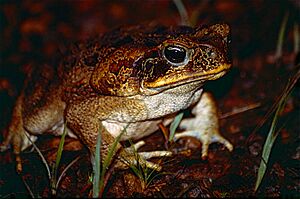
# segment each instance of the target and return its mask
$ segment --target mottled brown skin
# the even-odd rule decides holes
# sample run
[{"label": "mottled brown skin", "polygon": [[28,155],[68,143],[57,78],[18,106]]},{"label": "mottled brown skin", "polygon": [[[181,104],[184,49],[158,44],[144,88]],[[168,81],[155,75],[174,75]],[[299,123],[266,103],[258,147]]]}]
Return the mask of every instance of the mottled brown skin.
[{"label": "mottled brown skin", "polygon": [[[127,133],[120,140],[141,138],[154,132],[158,128],[157,124],[161,122],[168,124],[177,112],[194,105],[193,113],[204,116],[202,120],[198,115],[196,120],[186,120],[182,122],[182,127],[187,129],[191,126],[200,129],[195,125],[203,122],[204,126],[199,134],[194,135],[195,130],[191,130],[186,135],[198,137],[203,143],[202,154],[207,156],[207,149],[209,144],[215,141],[223,143],[231,151],[233,146],[218,134],[218,127],[217,112],[213,101],[210,96],[202,92],[201,88],[205,81],[216,79],[224,75],[231,65],[227,57],[227,39],[229,35],[229,26],[225,24],[215,24],[217,25],[194,28],[180,26],[168,28],[163,26],[135,26],[116,29],[103,35],[99,38],[82,43],[75,44],[62,56],[62,60],[56,65],[46,65],[39,67],[28,78],[14,109],[8,135],[1,146],[2,151],[12,144],[17,162],[17,170],[21,172],[21,160],[18,153],[31,145],[25,133],[34,141],[38,135],[48,132],[58,135],[62,134],[63,124],[67,121],[68,135],[77,137],[94,153],[99,129],[102,129],[102,152],[105,153],[125,126]],[[120,153],[117,157],[121,160],[119,166],[126,162],[133,162],[131,154],[118,145]]]}]

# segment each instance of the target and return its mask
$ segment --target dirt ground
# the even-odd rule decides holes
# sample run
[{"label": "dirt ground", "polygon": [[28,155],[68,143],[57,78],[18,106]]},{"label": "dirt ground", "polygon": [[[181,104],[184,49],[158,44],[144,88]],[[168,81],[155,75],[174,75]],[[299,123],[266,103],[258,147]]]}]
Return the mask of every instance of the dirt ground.
[{"label": "dirt ground", "polygon": [[[300,108],[300,87],[299,80],[290,95],[283,110],[279,116],[277,129],[279,133],[272,150],[265,175],[258,191],[254,192],[263,147],[274,115],[272,115],[260,126],[266,115],[281,94],[288,81],[299,69],[300,2],[296,0],[225,0],[184,0],[184,4],[191,22],[197,26],[222,22],[230,24],[232,30],[231,41],[231,52],[233,67],[227,75],[206,85],[205,89],[213,93],[216,99],[220,112],[221,133],[234,145],[234,151],[230,152],[220,144],[212,144],[209,149],[209,154],[206,160],[201,159],[201,143],[191,138],[185,138],[175,143],[171,150],[178,154],[168,158],[152,160],[163,162],[163,171],[152,173],[153,179],[146,181],[146,187],[142,187],[143,182],[137,178],[131,169],[123,170],[113,170],[107,181],[101,197],[251,197],[300,197]],[[2,140],[11,117],[11,112],[16,98],[22,88],[25,76],[31,68],[32,63],[49,59],[57,53],[58,47],[79,40],[83,40],[122,25],[154,22],[166,25],[180,25],[180,15],[173,1],[169,0],[151,0],[141,1],[137,0],[101,1],[94,0],[76,1],[67,0],[61,1],[19,1],[1,0],[0,6],[0,143]],[[36,151],[28,149],[22,154],[23,171],[19,176],[16,172],[14,158],[11,150],[0,153],[0,198],[17,197],[51,197],[50,183],[45,166]],[[64,174],[56,191],[56,197],[90,197],[92,190],[91,176],[92,168],[88,151],[79,141],[67,137],[58,173],[60,174],[75,158],[80,157]],[[42,136],[37,140],[37,145],[50,164],[54,163],[60,138],[51,136]],[[163,133],[159,131],[143,139],[147,143],[140,151],[166,150]],[[278,57],[277,45],[281,24],[286,16],[287,21],[283,39],[282,52]]]}]

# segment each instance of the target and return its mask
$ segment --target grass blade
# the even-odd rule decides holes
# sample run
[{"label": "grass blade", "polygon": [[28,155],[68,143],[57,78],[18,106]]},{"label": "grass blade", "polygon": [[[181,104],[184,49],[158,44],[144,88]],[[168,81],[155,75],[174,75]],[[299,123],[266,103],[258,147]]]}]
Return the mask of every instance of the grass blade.
[{"label": "grass blade", "polygon": [[100,176],[101,172],[100,168],[101,158],[101,137],[102,127],[101,125],[98,132],[96,148],[95,153],[93,164],[93,175],[94,173],[93,180],[93,198],[97,198],[99,197],[100,189]]},{"label": "grass blade", "polygon": [[52,194],[55,195],[56,195],[56,189],[57,187],[56,188],[57,180],[57,174],[58,168],[60,163],[63,150],[64,143],[65,141],[65,137],[67,133],[66,134],[67,130],[66,132],[67,126],[66,128],[66,124],[65,122],[64,127],[63,134],[62,134],[59,145],[57,153],[56,160],[52,175],[53,175],[51,179],[51,186]]},{"label": "grass blade", "polygon": [[183,112],[182,112],[178,114],[174,119],[170,126],[170,131],[169,142],[172,142],[174,138],[175,132],[178,126],[181,121],[183,116]]},{"label": "grass blade", "polygon": [[278,118],[280,113],[283,109],[285,105],[287,99],[292,90],[292,89],[295,85],[300,77],[300,70],[299,68],[297,72],[291,79],[290,77],[289,81],[282,94],[277,107],[276,110],[267,138],[263,148],[262,157],[262,158],[258,172],[258,174],[254,190],[256,192],[258,189],[260,185],[266,170],[268,162],[272,147],[278,135],[279,130],[275,131]]},{"label": "grass blade", "polygon": [[127,125],[122,131],[116,138],[111,147],[110,147],[107,155],[103,162],[103,165],[101,174],[100,183],[100,187],[102,188],[104,184],[104,180],[105,174],[109,166],[114,155],[116,151],[117,144],[118,144],[122,136],[126,130],[129,125],[128,123]]},{"label": "grass blade", "polygon": [[94,198],[99,197],[100,193],[102,193],[104,186],[104,178],[107,170],[112,160],[116,150],[117,145],[119,142],[122,136],[126,130],[129,124],[123,129],[123,130],[116,138],[115,140],[110,147],[108,152],[107,155],[103,161],[102,168],[101,165],[101,144],[102,140],[101,139],[102,126],[101,124],[98,133],[96,148],[95,152],[95,156],[92,161],[93,165],[93,196]]},{"label": "grass blade", "polygon": [[277,59],[281,57],[282,55],[282,48],[284,39],[284,35],[286,28],[287,23],[289,15],[289,13],[286,13],[282,21],[278,37],[276,52],[275,57]]},{"label": "grass blade", "polygon": [[297,54],[299,52],[300,48],[300,35],[299,28],[299,24],[295,22],[294,25],[294,32],[293,30],[294,34],[294,53]]},{"label": "grass blade", "polygon": [[258,172],[257,180],[255,186],[255,193],[260,185],[264,175],[267,168],[267,164],[270,156],[271,150],[276,139],[279,131],[275,131],[276,126],[278,118],[280,113],[284,107],[286,100],[286,98],[282,98],[274,116],[268,135],[263,148],[262,156],[262,160],[261,160]]}]

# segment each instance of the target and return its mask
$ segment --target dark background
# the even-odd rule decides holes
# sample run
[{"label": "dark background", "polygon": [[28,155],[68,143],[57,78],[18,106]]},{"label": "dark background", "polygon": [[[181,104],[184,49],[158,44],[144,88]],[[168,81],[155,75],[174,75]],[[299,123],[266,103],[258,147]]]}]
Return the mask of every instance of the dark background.
[{"label": "dark background", "polygon": [[[112,175],[103,196],[140,196],[177,197],[175,196],[196,197],[206,196],[215,197],[230,196],[234,197],[253,196],[299,196],[299,161],[300,157],[299,142],[299,82],[296,86],[289,99],[286,107],[280,117],[279,127],[282,127],[272,153],[269,168],[261,188],[257,193],[253,192],[262,149],[270,124],[270,118],[264,126],[254,133],[253,131],[281,93],[289,78],[296,70],[297,53],[299,53],[299,42],[295,46],[295,28],[297,23],[299,35],[299,13],[300,3],[296,0],[204,0],[184,0],[184,4],[191,22],[197,26],[222,22],[229,23],[232,29],[231,44],[233,68],[225,77],[211,83],[207,87],[215,96],[219,106],[221,116],[232,112],[236,109],[246,107],[259,103],[259,107],[221,119],[221,132],[235,145],[235,149],[231,154],[218,144],[211,146],[208,160],[204,161],[200,160],[200,143],[187,139],[178,144],[178,148],[188,146],[193,148],[192,155],[185,157],[177,156],[165,165],[165,170],[170,172],[154,179],[148,189],[141,191],[137,180],[134,186],[128,185],[127,180],[132,174],[131,170],[117,172]],[[14,102],[22,87],[24,79],[34,64],[38,64],[50,61],[55,57],[61,47],[78,40],[83,40],[122,25],[154,22],[166,25],[178,25],[182,21],[173,0],[151,0],[141,1],[137,0],[101,1],[92,0],[36,1],[8,1],[0,0],[0,117],[1,141],[9,123]],[[0,197],[17,196],[29,196],[27,184],[35,196],[50,196],[49,184],[44,167],[36,153],[24,153],[24,171],[20,176],[16,175],[11,151],[0,153]],[[74,144],[70,138],[70,145],[77,149],[65,153],[61,168],[63,169],[76,155],[82,155],[81,159],[65,176],[58,190],[58,196],[88,196],[92,186],[88,179],[91,173],[87,150]],[[48,160],[51,162],[57,149],[57,138],[48,137],[40,141]],[[281,58],[277,60],[275,55],[280,25],[285,15],[288,15]],[[144,149],[152,150],[163,146],[164,140],[160,131],[146,139],[148,145]],[[154,143],[161,143],[158,147]]]}]

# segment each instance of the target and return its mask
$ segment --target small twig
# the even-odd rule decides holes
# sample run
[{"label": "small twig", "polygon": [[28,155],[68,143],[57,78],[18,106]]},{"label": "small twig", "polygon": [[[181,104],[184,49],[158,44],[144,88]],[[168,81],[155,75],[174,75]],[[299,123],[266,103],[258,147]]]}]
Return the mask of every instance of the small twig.
[{"label": "small twig", "polygon": [[191,189],[193,185],[191,184],[189,185],[185,188],[180,191],[181,192],[177,194],[177,198],[179,198],[183,197],[183,196],[187,191]]},{"label": "small twig", "polygon": [[173,1],[177,8],[181,18],[181,24],[184,25],[191,25],[187,12],[183,3],[181,0],[173,0]]},{"label": "small twig", "polygon": [[77,157],[68,164],[67,166],[62,172],[57,181],[55,189],[56,188],[57,189],[60,182],[62,178],[68,169],[76,162],[82,157],[79,156]]},{"label": "small twig", "polygon": [[224,119],[228,117],[230,117],[234,115],[239,114],[243,112],[245,112],[259,107],[260,105],[261,107],[261,103],[259,102],[257,103],[251,104],[246,106],[237,108],[233,108],[233,110],[231,112],[225,113],[220,116],[220,119]]},{"label": "small twig", "polygon": [[22,180],[27,190],[30,194],[31,197],[34,198],[35,198],[35,197],[29,186],[23,177],[22,176]]},{"label": "small twig", "polygon": [[39,149],[35,144],[30,138],[29,135],[28,136],[26,132],[25,134],[30,142],[31,142],[34,148],[38,153],[41,158],[43,163],[44,163],[45,167],[46,167],[49,180],[50,180],[52,179],[50,169],[48,164],[46,160],[43,155]]},{"label": "small twig", "polygon": [[280,95],[276,98],[275,102],[262,119],[256,127],[251,134],[255,134],[263,125],[266,121],[268,119],[278,106],[281,98],[282,98],[293,89],[294,86],[297,82],[300,77],[300,64],[298,64],[294,67],[297,68],[296,74],[291,77],[290,78],[288,84],[284,89]]}]

